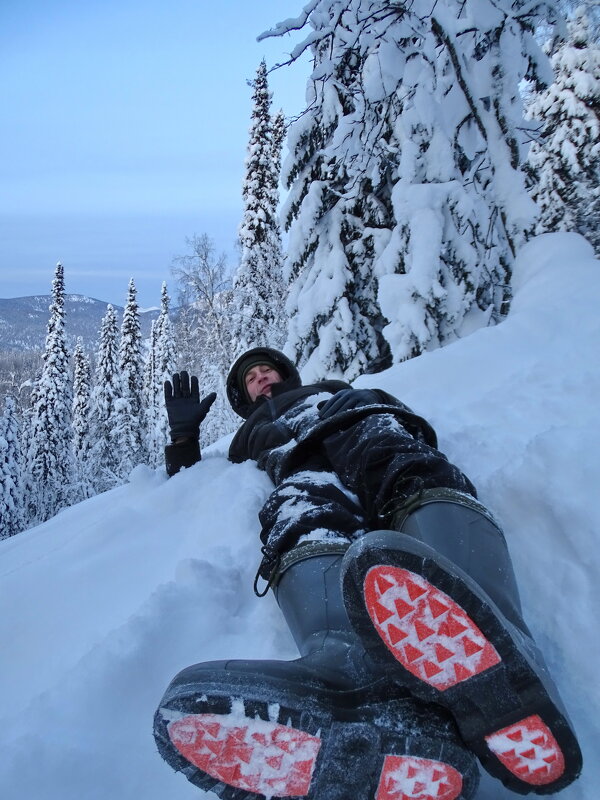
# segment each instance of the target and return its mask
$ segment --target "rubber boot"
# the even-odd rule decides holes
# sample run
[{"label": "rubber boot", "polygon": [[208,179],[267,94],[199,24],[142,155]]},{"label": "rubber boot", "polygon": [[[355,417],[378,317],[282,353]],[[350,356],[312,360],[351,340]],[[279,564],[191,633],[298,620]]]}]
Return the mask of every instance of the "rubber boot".
[{"label": "rubber boot", "polygon": [[578,777],[582,762],[580,749],[556,687],[522,617],[516,582],[504,535],[487,510],[472,498],[449,490],[428,490],[419,499],[419,504],[396,516],[393,531],[376,531],[365,535],[347,550],[342,568],[344,599],[353,625],[371,657],[418,698],[443,705],[451,712],[467,745],[478,756],[484,768],[516,793],[556,793]]},{"label": "rubber boot", "polygon": [[373,665],[349,623],[340,591],[341,554],[304,556],[300,547],[283,571],[274,592],[302,657],[293,661],[230,661],[208,662],[191,666],[177,675],[166,691],[155,716],[154,733],[160,753],[167,762],[202,790],[212,790],[225,800],[246,800],[277,797],[307,798],[311,800],[402,800],[408,796],[425,800],[467,800],[475,794],[479,779],[477,764],[471,753],[466,749],[448,712],[436,705],[415,700],[405,689],[390,683],[384,671]]}]

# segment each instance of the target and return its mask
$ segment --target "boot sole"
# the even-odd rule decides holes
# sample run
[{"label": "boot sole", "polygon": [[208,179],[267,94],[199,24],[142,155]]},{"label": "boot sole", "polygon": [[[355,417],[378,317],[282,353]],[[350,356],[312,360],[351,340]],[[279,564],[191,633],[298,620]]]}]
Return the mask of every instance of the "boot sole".
[{"label": "boot sole", "polygon": [[552,699],[542,673],[519,644],[518,635],[491,602],[481,594],[467,576],[424,544],[397,532],[377,532],[366,536],[350,548],[342,568],[345,601],[350,619],[373,658],[380,664],[393,665],[398,683],[409,688],[417,697],[443,705],[451,711],[466,743],[475,752],[486,769],[512,790],[522,794],[533,792],[544,794],[559,791],[578,777],[581,767],[581,754],[570,725]]},{"label": "boot sole", "polygon": [[243,688],[243,697],[231,693],[231,689],[217,692],[213,681],[207,693],[202,686],[188,687],[158,709],[155,719],[155,738],[162,757],[177,771],[182,771],[191,782],[205,791],[212,790],[224,800],[274,800],[278,798],[304,798],[308,800],[375,800],[466,800],[474,795],[479,779],[476,763],[464,748],[447,740],[404,734],[365,720],[366,708],[358,709],[355,720],[335,718],[330,709],[312,697],[273,694],[272,702],[264,702],[264,686],[253,692],[248,685]]}]

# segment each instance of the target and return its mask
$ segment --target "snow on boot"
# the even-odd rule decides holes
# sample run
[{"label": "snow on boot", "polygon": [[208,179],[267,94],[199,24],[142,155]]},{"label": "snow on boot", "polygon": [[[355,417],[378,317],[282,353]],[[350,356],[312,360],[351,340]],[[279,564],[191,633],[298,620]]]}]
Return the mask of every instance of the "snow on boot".
[{"label": "snow on boot", "polygon": [[516,582],[504,536],[485,508],[472,498],[449,490],[431,490],[424,492],[418,504],[393,522],[398,531],[376,531],[367,534],[348,548],[342,568],[344,600],[353,625],[370,656],[416,696],[445,706],[452,714],[467,745],[478,756],[485,769],[516,793],[556,793],[578,777],[582,763],[580,749],[555,685],[522,617]]},{"label": "snow on boot", "polygon": [[465,747],[448,712],[437,705],[414,699],[405,689],[390,683],[384,671],[372,664],[348,620],[340,591],[341,554],[315,554],[314,546],[298,547],[283,564],[275,594],[302,656],[294,661],[226,661],[201,663],[183,670],[170,684],[155,715],[154,734],[161,756],[202,790],[211,790],[224,800],[260,800],[264,798],[306,798],[310,800],[404,800],[413,796],[423,800],[467,800],[473,797],[480,779],[476,761]]}]

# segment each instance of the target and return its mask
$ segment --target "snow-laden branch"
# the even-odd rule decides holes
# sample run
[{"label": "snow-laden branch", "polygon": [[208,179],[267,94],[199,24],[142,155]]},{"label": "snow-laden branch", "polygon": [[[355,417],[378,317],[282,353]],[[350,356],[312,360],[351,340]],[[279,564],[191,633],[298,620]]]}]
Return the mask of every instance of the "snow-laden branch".
[{"label": "snow-laden branch", "polygon": [[487,132],[481,118],[474,99],[463,76],[458,56],[450,38],[434,16],[431,23],[433,33],[439,41],[447,50],[453,65],[457,81],[469,106],[475,122],[483,138],[487,141]]},{"label": "snow-laden branch", "polygon": [[268,38],[278,37],[296,30],[301,30],[306,24],[311,14],[319,4],[321,0],[311,0],[303,9],[302,14],[295,18],[289,18],[276,24],[274,27],[262,33],[257,37],[257,41],[262,41]]}]

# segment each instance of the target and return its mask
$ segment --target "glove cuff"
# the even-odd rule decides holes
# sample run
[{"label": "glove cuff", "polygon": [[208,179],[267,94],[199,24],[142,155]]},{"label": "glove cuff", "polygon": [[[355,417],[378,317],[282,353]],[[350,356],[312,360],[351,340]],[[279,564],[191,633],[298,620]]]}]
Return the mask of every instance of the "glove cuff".
[{"label": "glove cuff", "polygon": [[187,420],[185,423],[174,424],[170,426],[170,437],[172,442],[175,442],[179,439],[186,439],[197,440],[199,437],[200,424],[195,424]]},{"label": "glove cuff", "polygon": [[180,469],[192,466],[200,460],[201,456],[198,440],[188,440],[188,441],[177,445],[173,444],[165,446],[165,461],[167,474],[171,476],[177,473]]},{"label": "glove cuff", "polygon": [[171,428],[170,434],[171,444],[182,444],[193,441],[199,441],[199,430],[193,432],[188,430],[184,432],[178,431],[173,431]]}]

